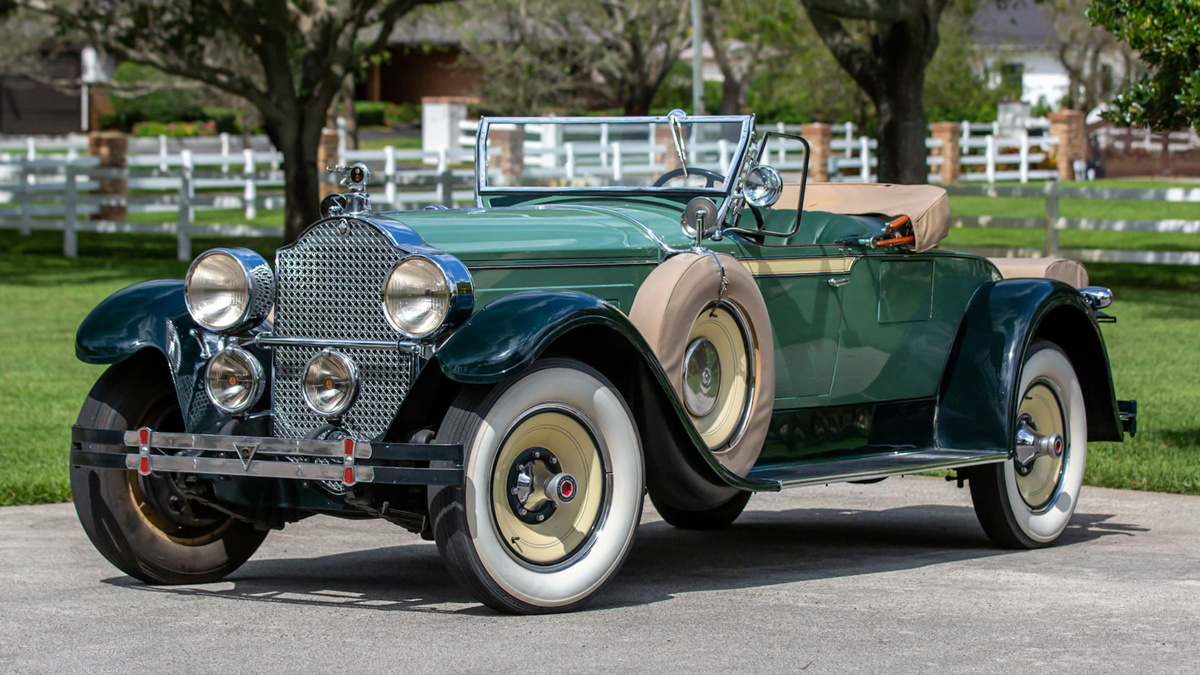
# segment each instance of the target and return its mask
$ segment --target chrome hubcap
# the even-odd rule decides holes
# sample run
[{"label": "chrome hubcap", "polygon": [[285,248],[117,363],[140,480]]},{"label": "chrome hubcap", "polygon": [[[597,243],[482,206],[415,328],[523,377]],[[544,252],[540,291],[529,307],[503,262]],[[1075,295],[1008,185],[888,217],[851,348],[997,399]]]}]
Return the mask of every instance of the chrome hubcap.
[{"label": "chrome hubcap", "polygon": [[690,344],[685,355],[684,404],[692,415],[700,417],[709,414],[716,405],[721,382],[721,369],[718,351],[711,341],[705,338],[698,338]]},{"label": "chrome hubcap", "polygon": [[1032,384],[1023,397],[1017,420],[1014,464],[1017,486],[1022,498],[1032,510],[1038,511],[1050,507],[1057,497],[1066,463],[1066,450],[1069,440],[1065,436],[1064,416],[1056,389],[1049,381],[1039,380]]}]

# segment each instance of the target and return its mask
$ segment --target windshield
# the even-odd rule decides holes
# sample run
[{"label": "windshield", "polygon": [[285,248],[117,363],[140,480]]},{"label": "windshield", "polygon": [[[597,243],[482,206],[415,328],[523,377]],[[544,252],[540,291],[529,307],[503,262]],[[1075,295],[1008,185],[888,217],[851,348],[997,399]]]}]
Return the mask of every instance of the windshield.
[{"label": "windshield", "polygon": [[672,117],[580,118],[483,118],[476,139],[476,177],[480,195],[503,192],[624,190],[663,191],[684,189],[727,195],[731,187],[725,178],[742,162],[753,126],[753,116],[689,117],[676,112]]}]

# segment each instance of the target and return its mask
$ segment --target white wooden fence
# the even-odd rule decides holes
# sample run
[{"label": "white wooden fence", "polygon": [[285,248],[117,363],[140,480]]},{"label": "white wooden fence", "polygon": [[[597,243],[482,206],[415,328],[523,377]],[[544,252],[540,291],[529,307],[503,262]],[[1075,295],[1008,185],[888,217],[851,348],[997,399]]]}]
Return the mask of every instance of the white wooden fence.
[{"label": "white wooden fence", "polygon": [[[957,216],[952,219],[952,227],[1025,229],[1042,230],[1046,236],[1042,248],[1012,247],[950,247],[991,257],[1063,257],[1086,262],[1104,262],[1152,264],[1200,265],[1200,251],[1161,251],[1097,249],[1062,249],[1059,245],[1059,233],[1066,230],[1200,234],[1200,208],[1194,220],[1129,220],[1078,218],[1064,218],[1059,215],[1059,199],[1113,200],[1133,200],[1200,204],[1200,188],[1130,189],[1086,187],[1062,188],[1053,180],[1040,187],[1016,187],[947,185],[950,196],[976,196],[1018,198],[1039,198],[1044,201],[1045,215],[1040,217]],[[1200,237],[1196,246],[1200,250]]]}]

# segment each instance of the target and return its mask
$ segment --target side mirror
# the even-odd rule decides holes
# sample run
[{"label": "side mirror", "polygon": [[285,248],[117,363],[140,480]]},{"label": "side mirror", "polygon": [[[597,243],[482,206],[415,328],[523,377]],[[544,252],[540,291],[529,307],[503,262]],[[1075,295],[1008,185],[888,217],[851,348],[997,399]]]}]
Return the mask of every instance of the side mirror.
[{"label": "side mirror", "polygon": [[718,210],[714,201],[707,197],[694,197],[687,205],[681,220],[681,226],[685,234],[690,237],[696,238],[698,244],[704,238],[711,237],[716,231],[718,226],[717,219]]}]

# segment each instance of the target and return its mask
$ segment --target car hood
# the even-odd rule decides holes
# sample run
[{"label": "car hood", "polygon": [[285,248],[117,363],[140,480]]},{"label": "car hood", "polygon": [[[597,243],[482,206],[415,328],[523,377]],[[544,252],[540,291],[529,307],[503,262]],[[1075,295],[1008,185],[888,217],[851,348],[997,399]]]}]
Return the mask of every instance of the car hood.
[{"label": "car hood", "polygon": [[[670,210],[665,208],[629,208],[555,204],[549,205],[389,213],[376,214],[378,219],[398,222],[413,230],[430,246],[455,256],[469,266],[492,263],[555,262],[610,260],[637,260],[657,262],[665,258],[666,244],[658,232],[672,221]],[[677,212],[673,217],[677,224]]]}]

